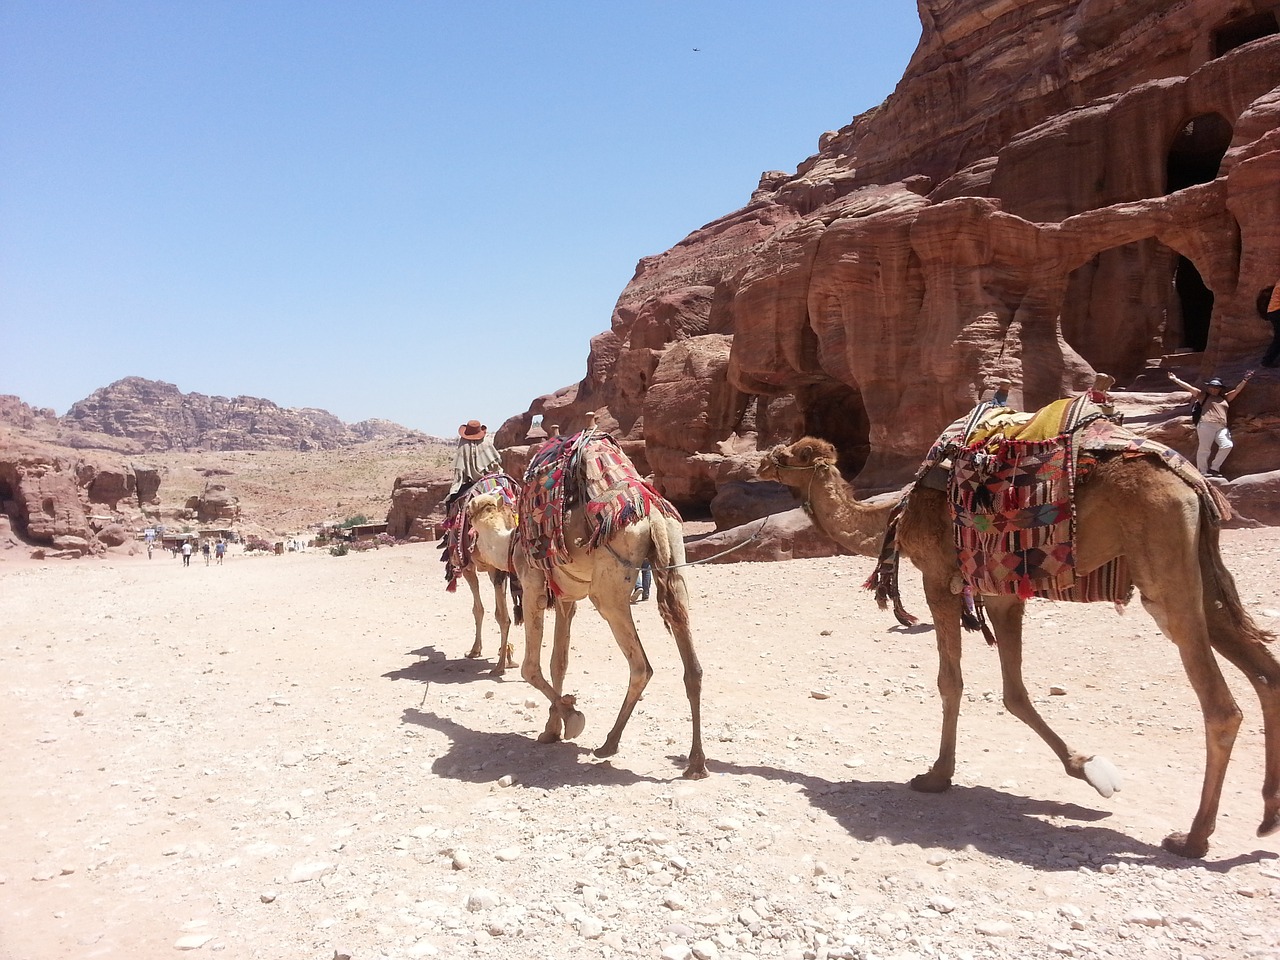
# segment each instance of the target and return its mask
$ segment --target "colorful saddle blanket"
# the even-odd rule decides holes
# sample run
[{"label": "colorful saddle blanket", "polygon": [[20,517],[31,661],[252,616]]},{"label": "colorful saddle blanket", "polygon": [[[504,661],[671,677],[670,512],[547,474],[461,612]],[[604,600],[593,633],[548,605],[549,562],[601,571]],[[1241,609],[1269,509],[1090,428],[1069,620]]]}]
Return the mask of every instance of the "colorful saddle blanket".
[{"label": "colorful saddle blanket", "polygon": [[514,507],[518,500],[519,484],[515,479],[502,472],[493,472],[479,478],[449,506],[444,525],[446,540],[446,548],[442,559],[447,562],[449,575],[446,588],[449,593],[456,590],[458,576],[461,570],[469,565],[474,548],[475,534],[467,507],[474,498],[489,493],[496,493]]},{"label": "colorful saddle blanket", "polygon": [[654,513],[680,520],[679,511],[644,480],[613,437],[590,428],[575,435],[551,439],[538,452],[527,467],[518,505],[519,525],[516,533],[534,565],[548,571],[568,561],[569,549],[565,539],[566,510],[579,504],[585,505],[589,536],[586,546],[593,549],[606,542],[618,530]]},{"label": "colorful saddle blanket", "polygon": [[1086,478],[1100,453],[1158,457],[1199,493],[1215,520],[1220,519],[1218,502],[1194,467],[1169,447],[1130,432],[1085,397],[1056,401],[1031,416],[985,403],[948,427],[934,444],[892,517],[877,569],[868,582],[882,602],[892,598],[898,611],[896,592],[896,521],[916,484],[942,472],[952,517],[959,565],[966,593],[973,596],[1005,594],[1082,602],[1108,600],[1124,604],[1132,596],[1133,584],[1124,556],[1078,577],[1075,560],[1075,486]]}]

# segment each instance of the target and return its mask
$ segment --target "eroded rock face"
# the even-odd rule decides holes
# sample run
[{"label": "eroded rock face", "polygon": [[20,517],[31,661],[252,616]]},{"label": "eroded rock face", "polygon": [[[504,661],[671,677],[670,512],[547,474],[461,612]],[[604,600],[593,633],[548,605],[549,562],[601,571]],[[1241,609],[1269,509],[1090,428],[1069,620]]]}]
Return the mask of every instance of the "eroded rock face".
[{"label": "eroded rock face", "polygon": [[199,496],[189,498],[185,506],[191,517],[199,522],[204,524],[220,522],[235,523],[239,521],[241,512],[238,497],[230,493],[226,485],[215,481],[208,481]]},{"label": "eroded rock face", "polygon": [[[643,438],[660,487],[680,504],[709,502],[726,445],[736,453],[814,432],[838,446],[842,469],[865,489],[889,489],[908,479],[939,430],[974,404],[1000,375],[1014,380],[1013,402],[1027,409],[1087,388],[1099,370],[1112,374],[1120,389],[1168,392],[1160,367],[1175,365],[1191,377],[1236,377],[1260,357],[1271,334],[1254,307],[1259,290],[1277,281],[1280,257],[1280,27],[1272,3],[1255,0],[921,0],[922,39],[901,82],[885,103],[821,138],[820,149],[793,174],[766,172],[747,206],[697,230],[669,251],[643,260],[615,307],[610,330],[593,339],[583,381],[538,400],[498,434],[522,434],[535,414],[571,433],[595,410],[602,426],[631,441]],[[1235,469],[1272,469],[1280,435],[1280,377],[1262,370],[1233,407],[1237,416]]]},{"label": "eroded rock face", "polygon": [[77,459],[22,451],[0,454],[0,513],[5,519],[6,536],[16,542],[41,547],[40,556],[79,556],[102,553],[107,547],[123,545],[130,537],[128,529],[133,519],[142,515],[133,468],[93,459]]},{"label": "eroded rock face", "polygon": [[197,449],[214,450],[331,449],[378,438],[417,435],[414,431],[384,420],[367,420],[350,426],[327,411],[311,408],[282,408],[268,400],[244,396],[230,398],[182,392],[172,384],[130,376],[101,389],[73,405],[61,421],[63,427],[137,440],[146,450]]},{"label": "eroded rock face", "polygon": [[444,520],[444,502],[453,481],[438,470],[404,475],[397,478],[393,486],[391,506],[387,516],[388,534],[398,538],[416,537],[429,538],[433,536],[433,527]]}]

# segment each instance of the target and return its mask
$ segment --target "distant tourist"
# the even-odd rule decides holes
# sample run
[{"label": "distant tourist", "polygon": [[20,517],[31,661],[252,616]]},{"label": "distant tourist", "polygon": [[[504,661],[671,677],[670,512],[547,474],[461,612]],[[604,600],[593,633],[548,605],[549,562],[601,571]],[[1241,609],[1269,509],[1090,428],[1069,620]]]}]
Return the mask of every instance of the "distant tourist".
[{"label": "distant tourist", "polygon": [[226,549],[226,544],[223,540],[219,539],[216,544],[215,549],[216,561],[218,565],[222,565]]},{"label": "distant tourist", "polygon": [[[1255,371],[1249,370],[1234,389],[1227,391],[1223,381],[1216,377],[1206,381],[1203,388],[1198,388],[1177,378],[1172,371],[1167,372],[1169,380],[1181,389],[1191,393],[1200,406],[1199,417],[1196,426],[1198,440],[1197,467],[1202,474],[1211,477],[1222,477],[1220,468],[1233,447],[1233,443],[1229,430],[1229,403],[1234,400],[1251,378]],[[1216,444],[1217,451],[1210,462],[1210,457]]]},{"label": "distant tourist", "polygon": [[206,540],[201,542],[201,552],[206,566],[210,565],[211,553],[211,544]]},{"label": "distant tourist", "polygon": [[181,546],[181,552],[184,567],[189,567],[192,550],[192,545],[190,540],[184,540]]}]

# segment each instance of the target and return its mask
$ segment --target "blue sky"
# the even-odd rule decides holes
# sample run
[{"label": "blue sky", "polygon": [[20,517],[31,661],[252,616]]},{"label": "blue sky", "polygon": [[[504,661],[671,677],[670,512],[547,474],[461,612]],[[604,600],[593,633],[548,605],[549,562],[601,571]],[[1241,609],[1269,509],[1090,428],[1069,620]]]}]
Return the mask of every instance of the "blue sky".
[{"label": "blue sky", "polygon": [[817,149],[818,136],[886,98],[904,70],[921,32],[913,2],[671,2],[433,2],[5,0],[0,12],[0,391],[61,412],[94,390],[128,374],[169,381],[190,393],[264,396],[284,406],[321,406],[349,422],[379,416],[446,437],[471,416],[495,426],[537,397],[581,379],[591,336],[608,328],[611,310],[640,258],[663,251],[703,224],[746,204],[762,170],[792,170]]}]

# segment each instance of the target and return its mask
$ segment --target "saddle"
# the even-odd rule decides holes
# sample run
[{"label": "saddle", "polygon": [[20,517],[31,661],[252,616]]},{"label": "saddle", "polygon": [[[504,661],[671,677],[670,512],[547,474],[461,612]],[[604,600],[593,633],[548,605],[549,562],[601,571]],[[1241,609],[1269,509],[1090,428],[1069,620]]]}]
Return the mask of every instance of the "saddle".
[{"label": "saddle", "polygon": [[1108,600],[1123,605],[1132,597],[1133,583],[1123,555],[1079,576],[1075,560],[1075,487],[1086,479],[1101,453],[1158,457],[1199,493],[1215,521],[1223,515],[1222,504],[1191,464],[1167,446],[1132,433],[1087,394],[1054,402],[1032,414],[984,403],[946,428],[934,443],[891,516],[877,565],[865,586],[874,590],[882,608],[892,601],[896,617],[906,625],[917,621],[902,608],[897,585],[897,529],[900,516],[917,485],[945,491],[952,520],[960,578],[959,590],[965,595],[966,627],[986,629],[980,613],[982,595],[1012,595],[1081,602]]},{"label": "saddle", "polygon": [[680,520],[680,512],[643,479],[614,437],[590,427],[578,434],[550,439],[532,459],[526,471],[518,502],[519,522],[516,535],[534,565],[548,571],[569,561],[570,551],[565,532],[567,510],[580,505],[585,508],[588,536],[582,545],[592,550],[608,542],[615,532],[655,513]]}]

